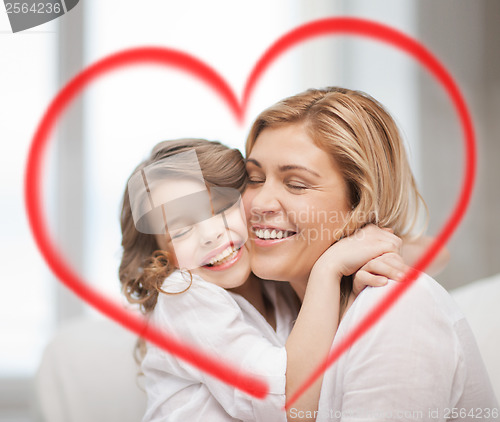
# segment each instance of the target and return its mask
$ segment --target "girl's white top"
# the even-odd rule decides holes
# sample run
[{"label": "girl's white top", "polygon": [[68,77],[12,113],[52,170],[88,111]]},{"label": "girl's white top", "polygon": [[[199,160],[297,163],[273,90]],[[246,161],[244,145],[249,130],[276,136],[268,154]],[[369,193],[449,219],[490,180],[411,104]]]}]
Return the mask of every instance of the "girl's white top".
[{"label": "girl's white top", "polygon": [[[208,282],[194,275],[192,285],[186,292],[176,295],[160,294],[150,320],[152,324],[163,329],[190,344],[240,368],[265,380],[269,387],[269,395],[263,400],[257,399],[224,383],[170,354],[148,343],[147,352],[142,364],[148,401],[143,421],[219,422],[240,420],[258,422],[286,421],[285,396],[286,350],[284,346],[297,314],[297,308],[293,293],[288,283],[263,281],[264,293],[276,309],[276,332],[250,303],[240,296]],[[162,284],[165,290],[172,291],[176,284],[186,286],[182,273],[176,271]]]},{"label": "girl's white top", "polygon": [[[450,420],[469,421],[485,420],[500,421],[498,404],[473,335],[465,318],[452,298],[439,284],[423,273],[376,325],[347,350],[324,375],[317,417],[316,421],[386,421],[425,421],[434,422]],[[381,288],[366,288],[356,299],[342,320],[332,347],[338,344],[397,283],[391,281],[388,286]]]}]

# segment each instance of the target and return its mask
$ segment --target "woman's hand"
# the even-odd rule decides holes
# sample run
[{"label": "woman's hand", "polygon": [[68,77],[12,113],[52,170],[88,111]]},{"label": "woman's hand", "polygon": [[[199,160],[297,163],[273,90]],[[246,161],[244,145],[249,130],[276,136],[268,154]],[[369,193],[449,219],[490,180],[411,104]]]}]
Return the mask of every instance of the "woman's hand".
[{"label": "woman's hand", "polygon": [[339,280],[344,276],[351,275],[362,269],[361,278],[358,277],[357,289],[360,291],[361,284],[368,285],[380,285],[388,278],[398,277],[399,273],[403,272],[407,269],[398,258],[402,244],[402,240],[393,234],[391,230],[379,228],[373,224],[369,224],[351,235],[337,242],[328,248],[315,263],[311,273],[327,271],[331,276],[332,272]]}]

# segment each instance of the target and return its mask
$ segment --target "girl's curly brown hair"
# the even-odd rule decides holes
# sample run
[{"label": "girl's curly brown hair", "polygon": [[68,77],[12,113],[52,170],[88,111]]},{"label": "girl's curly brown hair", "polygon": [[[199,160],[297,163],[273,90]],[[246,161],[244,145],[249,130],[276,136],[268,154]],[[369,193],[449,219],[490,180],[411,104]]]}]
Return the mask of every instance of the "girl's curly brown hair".
[{"label": "girl's curly brown hair", "polygon": [[[121,218],[122,243],[123,251],[122,258],[119,270],[119,277],[124,295],[130,303],[139,304],[142,312],[146,314],[154,309],[164,280],[175,270],[173,258],[169,252],[160,250],[155,235],[140,233],[135,227],[129,199],[128,180],[122,201]],[[165,141],[156,145],[151,152],[150,156],[137,167],[132,174],[162,159],[195,149],[207,187],[229,187],[237,189],[242,193],[246,185],[247,176],[243,157],[239,150],[229,148],[218,142],[201,139],[181,139],[170,141]]]}]

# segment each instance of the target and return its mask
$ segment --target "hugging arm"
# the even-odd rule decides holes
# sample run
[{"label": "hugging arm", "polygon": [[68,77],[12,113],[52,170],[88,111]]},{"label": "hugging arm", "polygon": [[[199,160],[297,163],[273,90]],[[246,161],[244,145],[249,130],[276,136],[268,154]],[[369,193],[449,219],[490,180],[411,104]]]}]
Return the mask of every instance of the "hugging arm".
[{"label": "hugging arm", "polygon": [[[351,275],[369,261],[386,253],[396,253],[401,245],[401,240],[388,231],[369,224],[354,235],[344,239],[331,246],[316,262],[311,272],[300,312],[293,329],[286,343],[287,359],[286,386],[286,396],[288,401],[300,386],[327,356],[339,324],[340,283],[343,276]],[[302,394],[288,411],[288,421],[301,421],[300,415],[304,415],[304,420],[314,420],[306,415],[313,415],[317,409],[323,377],[321,375],[309,389]],[[400,265],[398,260],[396,269],[388,262],[378,268],[380,273],[389,277]],[[375,277],[372,285],[380,285],[380,279]]]},{"label": "hugging arm", "polygon": [[[389,278],[397,280],[401,277],[401,273],[405,273],[410,267],[415,265],[416,263],[429,247],[436,238],[426,236],[422,236],[415,239],[403,241],[401,249],[398,253],[388,253],[371,260],[357,271],[354,276],[354,282],[353,297],[357,296],[366,285],[376,285],[377,282],[384,283]],[[431,263],[424,271],[430,275],[433,276],[439,273],[445,268],[449,261],[450,255],[447,248],[443,248],[438,253]]]}]

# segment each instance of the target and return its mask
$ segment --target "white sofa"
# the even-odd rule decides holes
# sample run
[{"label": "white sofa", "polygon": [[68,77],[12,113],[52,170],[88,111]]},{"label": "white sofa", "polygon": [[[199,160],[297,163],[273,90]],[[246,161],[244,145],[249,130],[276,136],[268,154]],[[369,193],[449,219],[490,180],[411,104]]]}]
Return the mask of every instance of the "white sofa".
[{"label": "white sofa", "polygon": [[450,292],[453,297],[466,316],[473,332],[480,350],[497,398],[500,400],[500,291],[500,274],[471,283]]},{"label": "white sofa", "polygon": [[[91,320],[85,319],[69,323],[59,331],[45,351],[36,381],[37,404],[39,420],[49,422],[135,422],[140,421],[145,408],[146,398],[138,383],[138,369],[132,354],[136,340],[135,336],[119,326],[107,320]],[[475,335],[497,396],[500,396],[500,309],[500,275],[475,282],[450,292],[467,317]]]},{"label": "white sofa", "polygon": [[66,323],[46,348],[35,382],[37,416],[40,421],[49,422],[137,422],[141,420],[145,410],[146,396],[140,385],[138,377],[138,368],[133,357],[133,352],[137,336],[108,320],[82,319]]}]

